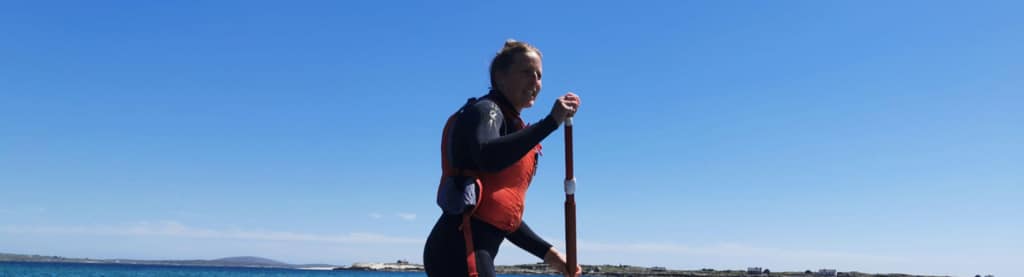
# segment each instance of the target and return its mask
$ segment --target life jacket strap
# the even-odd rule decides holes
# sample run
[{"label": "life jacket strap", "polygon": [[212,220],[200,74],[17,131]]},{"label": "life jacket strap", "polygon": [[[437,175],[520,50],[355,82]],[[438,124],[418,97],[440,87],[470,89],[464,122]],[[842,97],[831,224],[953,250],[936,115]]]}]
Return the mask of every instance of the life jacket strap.
[{"label": "life jacket strap", "polygon": [[475,251],[473,243],[472,231],[470,225],[472,213],[464,213],[462,223],[459,228],[461,229],[465,241],[466,249],[466,258],[468,273],[468,277],[478,277],[479,275],[477,268],[476,258]]}]

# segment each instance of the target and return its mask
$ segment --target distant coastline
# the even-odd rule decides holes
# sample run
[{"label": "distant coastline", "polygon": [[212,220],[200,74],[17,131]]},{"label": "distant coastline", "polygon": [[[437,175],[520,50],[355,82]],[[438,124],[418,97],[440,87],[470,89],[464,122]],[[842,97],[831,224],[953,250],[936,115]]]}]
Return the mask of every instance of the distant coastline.
[{"label": "distant coastline", "polygon": [[228,267],[282,268],[289,269],[321,269],[325,268],[334,269],[342,266],[326,264],[290,264],[265,258],[248,256],[232,257],[210,260],[148,260],[126,259],[102,259],[80,258],[73,258],[58,256],[32,255],[0,253],[0,262],[32,262],[65,263],[108,264],[149,265],[182,266]]},{"label": "distant coastline", "polygon": [[[265,258],[248,256],[223,258],[211,260],[155,260],[70,258],[58,256],[12,254],[0,253],[0,262],[72,263],[148,265],[216,267],[241,267],[274,268],[304,270],[343,270],[397,272],[423,272],[423,266],[402,260],[391,263],[355,263],[349,266],[344,266],[325,264],[290,264]],[[714,269],[686,270],[675,270],[662,267],[643,267],[624,265],[582,265],[586,276],[648,276],[671,277],[749,277],[753,276],[764,277],[776,276],[787,277],[939,277],[932,275],[919,275],[894,273],[882,274],[861,273],[854,271],[846,272],[824,269],[814,271],[808,270],[801,272],[771,272],[770,270],[753,267],[746,270],[718,270]],[[557,275],[556,272],[543,263],[534,264],[502,265],[496,267],[498,274],[537,275]]]}]

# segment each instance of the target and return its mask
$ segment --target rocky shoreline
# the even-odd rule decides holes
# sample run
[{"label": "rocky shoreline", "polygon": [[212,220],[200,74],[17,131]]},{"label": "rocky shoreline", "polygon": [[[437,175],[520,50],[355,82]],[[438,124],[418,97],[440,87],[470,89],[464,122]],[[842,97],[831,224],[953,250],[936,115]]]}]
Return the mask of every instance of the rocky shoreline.
[{"label": "rocky shoreline", "polygon": [[[349,266],[341,266],[322,264],[306,264],[302,265],[290,264],[257,257],[234,257],[211,260],[143,260],[70,258],[55,256],[25,255],[0,253],[0,262],[80,263],[103,264],[127,264],[150,265],[186,266],[258,267],[265,268],[282,268],[312,270],[342,270],[400,272],[424,272],[423,265],[410,263],[404,260],[400,260],[393,263],[355,263]],[[585,276],[612,276],[616,277],[635,276],[680,277],[770,277],[774,276],[787,277],[939,277],[935,276],[892,273],[884,274],[861,273],[856,271],[844,272],[825,269],[814,271],[808,270],[801,272],[772,272],[767,269],[753,267],[746,270],[719,270],[711,269],[689,270],[675,270],[662,267],[643,267],[624,265],[582,265]],[[556,276],[556,272],[543,263],[507,265],[496,266],[497,274],[536,275]]]},{"label": "rocky shoreline", "polygon": [[[945,276],[919,275],[894,273],[881,274],[863,273],[854,271],[848,272],[843,272],[827,269],[820,269],[816,271],[807,270],[800,272],[773,272],[759,268],[749,268],[745,270],[717,270],[713,269],[687,270],[674,270],[661,267],[643,267],[624,265],[582,265],[584,276],[637,277],[645,276],[668,277],[769,277],[777,276],[782,277],[949,277]],[[356,263],[349,267],[339,267],[334,270],[390,271],[399,272],[423,271],[423,265],[411,264],[405,261],[399,261],[395,263]],[[557,272],[544,263],[537,263],[533,264],[507,265],[496,266],[496,273],[501,274],[528,275],[540,275],[557,276]]]}]

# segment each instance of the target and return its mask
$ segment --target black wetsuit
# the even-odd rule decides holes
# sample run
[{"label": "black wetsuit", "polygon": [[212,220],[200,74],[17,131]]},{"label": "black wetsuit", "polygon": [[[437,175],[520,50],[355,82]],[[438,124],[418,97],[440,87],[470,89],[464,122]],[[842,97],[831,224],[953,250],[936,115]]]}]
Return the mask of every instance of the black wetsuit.
[{"label": "black wetsuit", "polygon": [[[492,92],[466,107],[457,117],[450,142],[452,151],[452,165],[457,168],[487,172],[497,172],[517,162],[542,140],[558,128],[558,123],[549,116],[535,124],[522,128],[518,116],[505,116],[501,110],[514,111],[510,103],[500,93]],[[427,275],[438,277],[468,276],[465,242],[459,226],[462,222],[462,215],[452,214],[442,214],[433,228],[427,240],[424,251],[424,264]],[[493,263],[501,243],[506,238],[514,244],[539,258],[543,259],[551,245],[533,232],[524,220],[517,229],[509,233],[475,218],[470,221],[476,257],[477,271],[481,277],[494,276],[495,272]]]}]

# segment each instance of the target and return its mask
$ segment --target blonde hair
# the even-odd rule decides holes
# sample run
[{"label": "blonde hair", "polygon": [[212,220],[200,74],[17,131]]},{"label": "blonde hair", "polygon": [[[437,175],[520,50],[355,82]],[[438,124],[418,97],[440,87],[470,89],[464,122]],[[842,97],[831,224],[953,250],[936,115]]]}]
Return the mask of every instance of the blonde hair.
[{"label": "blonde hair", "polygon": [[542,57],[541,51],[529,43],[513,40],[515,39],[507,39],[502,48],[494,57],[490,65],[490,74],[491,90],[497,90],[495,80],[495,74],[499,71],[506,71],[515,61],[516,54],[524,54],[531,51],[535,53],[540,57]]}]

